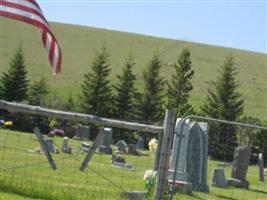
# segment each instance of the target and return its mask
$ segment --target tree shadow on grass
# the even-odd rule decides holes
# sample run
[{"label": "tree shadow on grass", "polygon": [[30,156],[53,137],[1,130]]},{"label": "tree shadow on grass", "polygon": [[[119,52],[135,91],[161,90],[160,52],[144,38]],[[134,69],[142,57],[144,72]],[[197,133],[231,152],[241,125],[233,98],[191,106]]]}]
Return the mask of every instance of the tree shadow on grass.
[{"label": "tree shadow on grass", "polygon": [[250,191],[258,193],[267,194],[267,191],[260,190],[253,188],[254,189],[249,189]]},{"label": "tree shadow on grass", "polygon": [[238,200],[238,199],[230,197],[229,197],[222,195],[215,195],[216,197],[228,200]]}]

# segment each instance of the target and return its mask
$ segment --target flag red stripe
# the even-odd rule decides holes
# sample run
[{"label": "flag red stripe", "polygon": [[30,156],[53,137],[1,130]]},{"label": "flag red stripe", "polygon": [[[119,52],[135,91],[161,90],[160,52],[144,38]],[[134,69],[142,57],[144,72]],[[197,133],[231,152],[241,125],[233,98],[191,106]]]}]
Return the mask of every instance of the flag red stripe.
[{"label": "flag red stripe", "polygon": [[47,26],[40,22],[36,20],[32,19],[19,15],[0,10],[0,16],[2,16],[10,18],[17,20],[22,21],[29,24],[33,25],[48,32],[54,37],[53,33],[47,28]]},{"label": "flag red stripe", "polygon": [[21,5],[15,3],[7,2],[3,0],[4,1],[0,1],[0,5],[6,6],[9,7],[14,8],[28,12],[36,15],[40,17],[48,24],[48,23],[41,13],[34,9]]},{"label": "flag red stripe", "polygon": [[59,55],[56,66],[53,65],[54,52],[56,43],[57,42],[55,37],[53,33],[49,30],[47,26],[37,20],[32,19],[19,15],[3,11],[0,10],[0,16],[2,16],[17,20],[22,21],[26,23],[30,24],[39,28],[43,30],[42,37],[43,44],[46,49],[47,35],[47,33],[51,35],[51,39],[52,43],[50,44],[50,48],[48,51],[48,53],[49,61],[52,66],[55,73],[56,73],[60,72],[61,68],[62,57],[61,54],[60,48],[58,45]]},{"label": "flag red stripe", "polygon": [[52,64],[53,64],[54,55],[55,47],[55,42],[53,39],[50,46],[49,55],[49,59]]},{"label": "flag red stripe", "polygon": [[45,44],[47,39],[47,34],[44,30],[42,33],[42,38],[43,44]]}]

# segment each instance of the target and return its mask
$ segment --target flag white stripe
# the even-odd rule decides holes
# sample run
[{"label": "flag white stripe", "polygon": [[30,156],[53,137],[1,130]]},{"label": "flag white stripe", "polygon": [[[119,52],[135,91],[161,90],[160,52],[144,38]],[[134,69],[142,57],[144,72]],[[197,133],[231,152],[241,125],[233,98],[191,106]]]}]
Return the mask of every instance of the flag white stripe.
[{"label": "flag white stripe", "polygon": [[4,0],[4,1],[12,3],[19,5],[21,5],[35,10],[41,14],[42,15],[43,15],[42,11],[35,5],[34,4],[27,1],[21,0],[20,1],[14,0]]},{"label": "flag white stripe", "polygon": [[32,20],[35,20],[43,24],[44,25],[51,31],[50,28],[46,22],[40,17],[32,13],[31,13],[18,9],[5,6],[1,5],[3,6],[0,6],[0,11],[2,11],[18,15],[28,18]]},{"label": "flag white stripe", "polygon": [[59,52],[58,45],[55,43],[54,53],[53,64],[54,69],[56,69],[57,64],[59,55]]},{"label": "flag white stripe", "polygon": [[45,47],[47,51],[48,54],[48,56],[50,51],[52,39],[51,33],[50,35],[47,31],[46,36],[47,36],[46,39]]}]

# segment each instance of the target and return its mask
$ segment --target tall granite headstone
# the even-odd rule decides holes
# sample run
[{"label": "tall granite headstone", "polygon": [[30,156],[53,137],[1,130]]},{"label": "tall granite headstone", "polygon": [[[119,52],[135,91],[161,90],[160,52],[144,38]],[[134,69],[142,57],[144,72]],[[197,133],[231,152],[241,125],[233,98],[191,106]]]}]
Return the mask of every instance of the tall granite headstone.
[{"label": "tall granite headstone", "polygon": [[195,122],[190,124],[190,128],[188,140],[188,145],[187,164],[186,169],[188,173],[188,181],[192,183],[193,190],[198,191],[204,192],[208,192],[209,190],[207,182],[207,172],[208,150],[208,138],[207,134],[208,130],[208,126],[207,123],[200,122],[196,123]]},{"label": "tall granite headstone", "polygon": [[181,131],[182,119],[180,118],[178,118],[176,122],[174,139],[173,141],[173,145],[171,159],[171,164],[169,172],[169,179],[173,179],[175,167],[175,164],[177,160],[179,143],[179,139],[181,139],[181,144],[179,156],[179,160],[176,173],[176,180],[181,181],[188,181],[188,175],[186,170],[187,156],[188,143],[189,127],[189,120],[186,120],[186,122],[184,124],[182,132]]},{"label": "tall granite headstone", "polygon": [[172,155],[171,164],[171,168],[169,171],[169,179],[173,179],[173,175],[174,173],[176,160],[178,155],[179,137],[181,137],[181,145],[180,149],[178,165],[176,175],[176,181],[191,182],[193,190],[204,192],[208,192],[209,190],[207,182],[207,172],[208,150],[208,132],[207,123],[196,123],[194,122],[190,123],[189,120],[185,122],[183,127],[183,131],[181,134],[181,125],[182,121],[181,119],[177,119],[175,131],[176,133],[173,143]]},{"label": "tall granite headstone", "polygon": [[113,131],[112,128],[104,127],[106,128],[101,128],[103,129],[99,130],[104,132],[104,136],[101,141],[98,149],[100,153],[101,152],[107,154],[112,154],[112,147],[111,149],[112,141],[112,135]]},{"label": "tall granite headstone", "polygon": [[231,178],[227,180],[228,185],[236,186],[237,187],[249,189],[249,184],[247,180],[246,182],[246,176],[249,164],[250,154],[250,147],[246,146],[240,146],[235,149],[233,164],[233,166],[231,176],[233,178]]}]

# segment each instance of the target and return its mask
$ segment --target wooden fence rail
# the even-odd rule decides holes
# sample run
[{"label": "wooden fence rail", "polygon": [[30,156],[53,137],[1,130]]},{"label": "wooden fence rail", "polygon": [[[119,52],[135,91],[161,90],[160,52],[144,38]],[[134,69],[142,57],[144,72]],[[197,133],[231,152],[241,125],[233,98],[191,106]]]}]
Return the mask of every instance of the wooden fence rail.
[{"label": "wooden fence rail", "polygon": [[131,122],[117,120],[99,117],[98,116],[90,115],[79,113],[68,112],[50,109],[45,108],[38,106],[34,106],[0,100],[0,109],[4,109],[9,111],[10,112],[19,112],[31,114],[58,118],[65,120],[68,120],[78,122],[92,123],[100,125],[113,127],[131,130],[136,131],[140,131],[154,133],[162,133],[163,131],[163,127],[150,125]]}]

